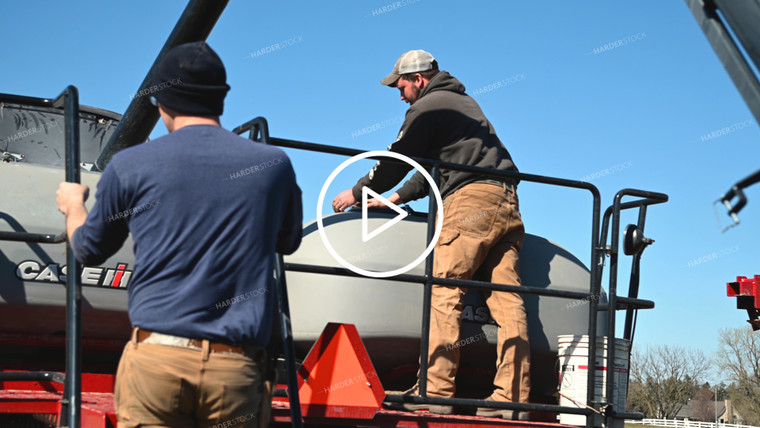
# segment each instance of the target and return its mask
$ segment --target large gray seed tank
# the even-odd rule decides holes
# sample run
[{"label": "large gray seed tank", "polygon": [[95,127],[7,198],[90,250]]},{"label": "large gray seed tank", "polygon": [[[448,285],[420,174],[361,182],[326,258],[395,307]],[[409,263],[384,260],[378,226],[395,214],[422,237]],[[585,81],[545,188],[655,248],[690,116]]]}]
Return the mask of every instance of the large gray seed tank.
[{"label": "large gray seed tank", "polygon": [[[372,278],[288,272],[287,276],[293,331],[296,342],[296,352],[303,358],[328,322],[355,324],[385,389],[408,387],[414,382],[418,366],[423,287],[419,284]],[[412,215],[367,242],[362,241],[360,210],[324,217],[325,235],[336,252],[353,266],[370,271],[383,272],[394,270],[413,262],[425,249],[427,228],[425,215]],[[532,402],[550,402],[557,389],[557,336],[565,334],[587,334],[589,315],[587,301],[528,295],[524,295],[528,317],[532,357]],[[480,290],[469,290],[465,298],[460,339],[471,342],[461,348],[462,359],[457,380],[459,395],[475,394],[488,395],[495,368],[496,326],[491,319]],[[589,292],[590,271],[574,256],[559,246],[541,237],[527,234],[520,256],[522,285],[540,288]],[[302,244],[298,251],[284,260],[290,263],[343,267],[330,253],[322,241],[316,221],[305,226]],[[372,231],[397,215],[387,210],[370,210],[368,217],[368,230]],[[424,275],[424,261],[406,273]],[[606,335],[604,324],[600,323],[598,335]]]}]

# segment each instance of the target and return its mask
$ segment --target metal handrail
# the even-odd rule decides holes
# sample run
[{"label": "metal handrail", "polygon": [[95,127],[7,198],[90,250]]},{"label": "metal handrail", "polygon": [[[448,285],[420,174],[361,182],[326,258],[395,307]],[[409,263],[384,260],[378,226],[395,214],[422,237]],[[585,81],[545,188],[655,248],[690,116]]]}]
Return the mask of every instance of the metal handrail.
[{"label": "metal handrail", "polygon": [[[40,380],[64,381],[64,391],[61,403],[60,425],[74,428],[79,428],[81,421],[81,278],[76,274],[68,274],[66,285],[66,371],[63,379],[56,372],[33,372],[27,374],[28,379],[21,375],[13,373],[0,373],[0,380]],[[27,97],[18,97],[24,104],[42,107],[64,109],[65,143],[65,182],[80,183],[79,159],[80,155],[79,102],[78,89],[74,86],[69,86],[55,99]],[[0,240],[43,243],[61,243],[66,241],[66,231],[57,235],[22,232],[0,232]],[[69,272],[80,273],[80,266],[69,243],[66,250],[66,255]]]},{"label": "metal handrail", "polygon": [[[625,196],[634,196],[646,199],[640,201],[642,209],[648,205],[667,202],[668,198],[665,194],[634,189],[622,189],[615,195],[612,207],[612,233],[610,251],[610,268],[608,292],[609,296],[608,299],[610,308],[614,308],[617,298],[617,271],[619,239],[620,231],[620,217],[623,204],[621,199]],[[615,311],[608,311],[608,332],[612,332],[612,340],[608,339],[607,348],[607,355],[608,367],[614,367],[616,348],[614,335],[616,323]],[[609,401],[614,403],[613,395],[609,395],[614,393],[614,376],[616,371],[613,369],[608,369],[605,375],[606,379],[606,395]],[[614,416],[614,412],[611,405],[605,415],[607,426],[611,426]]]},{"label": "metal handrail", "polygon": [[0,231],[0,240],[9,241],[36,243],[62,243],[67,240],[66,231],[58,234],[46,234],[23,232],[16,232]]},{"label": "metal handrail", "polygon": [[[432,249],[426,258],[424,279],[420,282],[423,284],[423,303],[422,301],[423,313],[421,326],[420,347],[420,356],[419,387],[420,397],[427,397],[427,384],[429,349],[430,314],[432,303],[432,291],[434,275],[433,271],[434,265],[434,249]],[[428,248],[431,245],[435,232],[436,227],[434,223],[437,216],[437,207],[436,196],[432,185],[429,192],[429,212],[427,218],[427,233],[426,240]],[[437,187],[440,179],[440,168],[434,165],[431,170],[431,178]]]},{"label": "metal handrail", "polygon": [[[293,338],[285,272],[287,268],[282,255],[278,253],[275,260],[277,302],[285,357],[288,391],[287,396],[289,400],[292,426],[298,428],[302,427],[303,422],[301,412],[298,385],[295,366],[295,352]],[[237,128],[239,134],[250,130],[249,139],[269,146],[270,140],[267,121],[262,117],[257,117]]]},{"label": "metal handrail", "polygon": [[[611,283],[609,290],[609,305],[599,305],[595,298],[601,289],[604,249],[601,243],[606,241],[608,220],[611,214],[613,218],[613,244],[617,246],[620,210],[666,202],[668,197],[664,194],[631,189],[625,189],[616,195],[615,204],[605,212],[604,227],[600,228],[600,193],[594,185],[587,182],[463,165],[435,160],[412,157],[418,163],[430,168],[437,184],[440,168],[471,172],[490,177],[513,179],[589,190],[593,196],[590,283],[590,293],[543,289],[503,284],[495,284],[471,280],[438,278],[432,275],[433,253],[429,254],[426,261],[425,275],[400,274],[386,279],[424,284],[420,369],[420,396],[387,395],[386,400],[392,402],[407,402],[429,404],[462,405],[517,410],[533,410],[591,415],[597,410],[554,405],[523,403],[498,403],[479,400],[431,397],[426,396],[427,361],[430,311],[430,293],[433,282],[437,284],[567,298],[588,299],[590,305],[588,332],[590,338],[596,338],[597,313],[601,310],[608,310],[608,329],[614,341],[614,323],[617,306],[644,309],[654,307],[654,303],[648,300],[615,296],[616,283]],[[239,135],[250,130],[249,139],[262,142],[262,136],[266,134],[266,143],[277,146],[352,157],[366,152],[362,150],[270,137],[266,119],[258,117],[232,130]],[[362,276],[344,268],[292,263],[284,263],[285,269],[291,271],[359,277]],[[594,395],[596,340],[589,340],[587,403],[592,404]],[[428,217],[428,245],[431,241],[436,208],[431,188],[431,202]],[[609,404],[605,409],[605,417],[610,419],[643,415],[614,411]],[[620,199],[625,195],[638,196],[646,199],[621,204]],[[608,379],[607,401],[614,402],[611,379]],[[593,427],[593,418],[588,417],[586,427]],[[617,269],[616,262],[610,269]],[[615,370],[608,370],[608,376]]]},{"label": "metal handrail", "polygon": [[282,255],[278,253],[275,260],[275,269],[277,281],[277,291],[278,311],[280,315],[280,326],[283,338],[283,347],[285,355],[288,391],[292,426],[298,428],[302,427],[302,420],[299,396],[299,392],[295,366],[295,354],[290,317],[289,303],[288,298],[284,264]]},{"label": "metal handrail", "polygon": [[[457,286],[475,289],[509,292],[515,292],[523,294],[572,299],[588,299],[594,297],[586,292],[531,287],[523,285],[521,286],[492,283],[474,280],[443,278],[432,276],[431,279],[437,284],[451,286]],[[354,277],[365,277],[346,268],[286,262],[285,266],[287,271]],[[654,302],[649,300],[618,297],[624,301],[618,302],[619,306],[629,306],[641,309],[649,309],[654,307]],[[425,283],[428,279],[427,275],[400,274],[383,279],[399,282],[418,283]]]},{"label": "metal handrail", "polygon": [[0,382],[7,381],[15,381],[54,382],[61,384],[65,384],[66,380],[66,376],[65,373],[55,372],[0,372]]}]

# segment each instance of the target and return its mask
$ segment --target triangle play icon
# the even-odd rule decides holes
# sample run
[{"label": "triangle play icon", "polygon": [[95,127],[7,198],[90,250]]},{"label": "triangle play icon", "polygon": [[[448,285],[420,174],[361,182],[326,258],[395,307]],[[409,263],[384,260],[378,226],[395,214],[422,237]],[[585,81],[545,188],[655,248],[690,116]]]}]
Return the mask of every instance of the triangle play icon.
[{"label": "triangle play icon", "polygon": [[[388,229],[406,217],[408,213],[376,192],[365,186],[362,189],[362,238],[363,242],[366,242]],[[389,208],[396,212],[398,215],[385,223],[371,232],[368,232],[368,223],[367,206],[368,194],[381,202]]]}]

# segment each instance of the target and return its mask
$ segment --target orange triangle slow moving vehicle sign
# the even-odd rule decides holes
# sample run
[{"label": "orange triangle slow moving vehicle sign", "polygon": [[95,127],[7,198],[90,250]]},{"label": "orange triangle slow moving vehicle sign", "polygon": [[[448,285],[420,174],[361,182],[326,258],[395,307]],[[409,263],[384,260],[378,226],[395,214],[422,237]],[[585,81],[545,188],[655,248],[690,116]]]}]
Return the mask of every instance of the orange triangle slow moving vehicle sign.
[{"label": "orange triangle slow moving vehicle sign", "polygon": [[355,326],[351,324],[329,323],[309,353],[298,373],[299,395],[303,416],[367,419],[372,419],[382,403],[385,393]]}]

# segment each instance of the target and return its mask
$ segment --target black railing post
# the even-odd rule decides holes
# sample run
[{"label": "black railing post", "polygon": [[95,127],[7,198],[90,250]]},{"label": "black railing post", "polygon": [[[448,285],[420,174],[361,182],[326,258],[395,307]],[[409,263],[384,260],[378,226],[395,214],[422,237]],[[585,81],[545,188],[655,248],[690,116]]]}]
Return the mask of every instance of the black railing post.
[{"label": "black railing post", "polygon": [[609,308],[607,312],[608,330],[606,342],[606,363],[607,370],[604,374],[606,381],[605,395],[606,401],[606,408],[604,414],[605,426],[611,427],[614,419],[615,390],[614,386],[616,335],[617,276],[619,248],[620,204],[622,196],[620,191],[615,197],[613,206],[611,240],[609,252],[610,256],[610,266],[608,292],[608,302]]},{"label": "black railing post", "polygon": [[[80,267],[69,244],[67,244],[66,255],[66,351],[65,374],[53,372],[0,373],[0,381],[5,380],[34,381],[49,380],[65,384],[61,401],[60,424],[70,428],[79,428],[81,423],[81,288]],[[68,86],[54,101],[44,98],[20,97],[20,102],[34,106],[51,107],[64,110],[65,148],[65,182],[80,183],[80,115],[78,89],[74,86]],[[61,243],[67,240],[66,226],[64,221],[64,231],[58,235],[23,232],[0,232],[0,240],[23,242],[52,243]]]},{"label": "black railing post", "polygon": [[263,117],[259,116],[233,129],[232,132],[236,134],[240,135],[249,130],[249,139],[255,142],[258,142],[267,145],[271,145],[270,140],[267,120]]},{"label": "black railing post", "polygon": [[295,355],[290,316],[284,265],[282,255],[277,253],[275,259],[276,280],[278,312],[280,316],[280,322],[283,338],[283,344],[287,373],[287,380],[291,419],[293,427],[302,427],[302,418],[300,405],[298,384],[296,376],[295,363]]},{"label": "black railing post", "polygon": [[[595,362],[598,308],[598,298],[601,292],[601,285],[602,269],[604,261],[604,256],[599,245],[600,233],[601,196],[597,188],[594,186],[590,189],[593,195],[592,208],[592,225],[590,279],[590,289],[591,297],[589,303],[589,321],[588,334],[589,340],[588,347],[589,353],[587,361],[588,368],[587,375],[587,398],[586,402],[587,406],[593,407],[594,396],[595,392],[595,376],[596,366]],[[595,416],[592,414],[586,417],[586,428],[592,428],[594,425]]]},{"label": "black railing post", "polygon": [[[427,397],[427,379],[428,375],[429,345],[430,321],[432,296],[434,260],[434,250],[432,250],[426,259],[425,272],[425,282],[423,291],[422,314],[422,322],[420,342],[420,359],[419,390],[420,396]],[[431,185],[429,199],[429,211],[427,221],[427,246],[431,245],[436,227],[436,216],[444,213],[437,213],[437,199],[435,191]],[[434,183],[437,187],[439,181],[440,171],[439,166],[434,166],[431,171],[431,175]]]},{"label": "black railing post", "polygon": [[[79,428],[81,421],[81,283],[79,276],[80,266],[71,247],[72,243],[68,242],[66,252],[67,263],[66,288],[66,374],[64,388],[64,396],[61,403],[61,425],[73,428]],[[56,108],[63,106],[64,110],[65,136],[65,181],[71,183],[80,183],[80,172],[79,168],[80,158],[79,112],[78,89],[69,85],[53,104]]]},{"label": "black railing post", "polygon": [[253,127],[251,130],[251,134],[250,139],[259,142],[266,145],[270,145],[270,139],[269,134],[268,123],[266,119],[262,117],[258,117],[252,120]]},{"label": "black railing post", "polygon": [[[605,375],[606,381],[606,388],[607,410],[605,414],[605,426],[612,426],[616,412],[614,408],[615,400],[614,376],[615,372],[616,337],[615,333],[616,323],[617,285],[617,278],[620,226],[620,216],[621,210],[629,205],[621,203],[622,198],[627,195],[651,199],[661,202],[668,201],[667,196],[663,194],[633,189],[622,189],[616,193],[612,208],[612,224],[610,252],[610,267],[608,291],[608,300],[609,304],[608,315],[608,333],[606,359],[607,371]],[[640,211],[639,222],[643,225],[643,216]]]},{"label": "black railing post", "polygon": [[[631,276],[628,296],[629,298],[638,296],[639,283],[640,277],[640,263],[642,252],[637,252],[633,257],[631,269]],[[624,339],[629,340],[633,340],[633,321],[635,313],[633,308],[629,307],[626,310],[624,330]],[[647,210],[647,206],[641,206],[639,210],[639,214],[637,226],[642,233],[644,232],[645,220]]]}]

